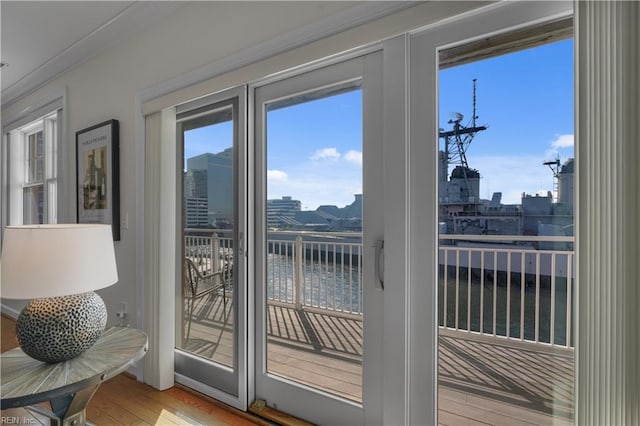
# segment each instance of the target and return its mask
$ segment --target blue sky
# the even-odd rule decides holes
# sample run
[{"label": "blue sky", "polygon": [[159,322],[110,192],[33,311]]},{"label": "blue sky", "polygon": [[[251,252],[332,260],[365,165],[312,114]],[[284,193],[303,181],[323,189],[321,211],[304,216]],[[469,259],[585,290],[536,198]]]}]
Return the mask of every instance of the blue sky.
[{"label": "blue sky", "polygon": [[[488,130],[477,134],[467,153],[469,165],[481,173],[481,198],[490,198],[492,192],[503,191],[503,203],[519,203],[522,191],[531,194],[551,190],[553,183],[552,172],[541,162],[554,159],[559,155],[562,162],[573,156],[573,41],[567,40],[440,71],[439,77],[440,103],[440,127],[449,129],[447,122],[452,112],[461,112],[465,117],[463,124],[470,120],[472,108],[472,80],[477,78],[477,125],[488,125]],[[353,201],[353,195],[362,192],[362,101],[360,89],[346,93],[270,111],[267,117],[267,155],[268,198],[279,198],[286,195],[300,200],[304,209],[314,209],[323,204],[346,205]],[[231,145],[231,123],[224,123],[187,132],[186,158],[204,152],[220,152]]]},{"label": "blue sky", "polygon": [[[202,127],[190,130],[185,133],[185,139],[184,154],[187,159],[203,153],[216,153],[221,152],[233,145],[233,129],[231,120],[211,126]],[[186,160],[185,165],[186,170]]]},{"label": "blue sky", "polygon": [[467,123],[472,114],[472,79],[477,78],[477,125],[487,125],[488,129],[477,134],[467,152],[468,165],[481,173],[481,197],[490,198],[492,192],[503,191],[503,203],[519,203],[521,192],[533,193],[551,190],[553,185],[552,172],[541,162],[555,159],[558,154],[562,163],[573,156],[574,115],[573,104],[573,40],[567,40],[444,70],[439,73],[440,103],[440,127],[449,129],[448,121],[452,112],[460,112],[465,116],[463,123]]},{"label": "blue sky", "polygon": [[267,164],[268,198],[278,198],[288,195],[301,201],[303,209],[314,209],[323,204],[335,205],[342,207],[354,201],[354,194],[362,194],[362,94],[360,88],[352,91],[285,108],[267,112]]}]

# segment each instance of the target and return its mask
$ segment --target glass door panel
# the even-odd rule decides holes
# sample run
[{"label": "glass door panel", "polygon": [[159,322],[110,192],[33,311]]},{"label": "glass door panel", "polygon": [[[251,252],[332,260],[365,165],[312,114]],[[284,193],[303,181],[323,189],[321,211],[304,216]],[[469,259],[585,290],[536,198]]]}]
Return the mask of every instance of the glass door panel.
[{"label": "glass door panel", "polygon": [[231,98],[192,108],[179,107],[177,117],[177,133],[183,151],[182,186],[182,279],[177,290],[178,297],[176,349],[176,374],[239,397],[240,344],[239,335],[244,335],[237,306],[244,303],[238,294],[243,293],[244,254],[240,248],[239,238],[244,219],[240,207],[240,196],[245,192],[239,192],[239,152],[241,147],[239,133],[239,98]]},{"label": "glass door panel", "polygon": [[493,424],[526,421],[536,424],[573,424],[574,326],[572,322],[573,296],[575,289],[574,261],[573,40],[567,39],[526,49],[513,43],[508,54],[477,54],[476,59],[456,66],[455,49],[439,52],[444,64],[439,71],[439,272],[438,289],[439,363],[438,388],[440,417],[454,423],[475,420]]},{"label": "glass door panel", "polygon": [[266,111],[267,134],[267,254],[266,258],[267,294],[267,341],[266,356],[267,372],[361,403],[362,399],[362,326],[363,322],[362,249],[362,95],[359,81],[300,95],[267,104]]},{"label": "glass door panel", "polygon": [[380,313],[365,312],[364,299],[373,286],[367,239],[378,222],[374,214],[365,211],[367,201],[383,195],[364,192],[370,175],[381,172],[369,170],[363,159],[381,149],[376,136],[367,138],[367,124],[373,115],[365,106],[368,92],[379,89],[364,76],[365,60],[360,58],[260,87],[256,89],[257,174],[263,178],[257,189],[257,210],[256,333],[256,397],[284,411],[314,422],[352,423],[363,422],[363,371],[365,329],[381,318]]}]

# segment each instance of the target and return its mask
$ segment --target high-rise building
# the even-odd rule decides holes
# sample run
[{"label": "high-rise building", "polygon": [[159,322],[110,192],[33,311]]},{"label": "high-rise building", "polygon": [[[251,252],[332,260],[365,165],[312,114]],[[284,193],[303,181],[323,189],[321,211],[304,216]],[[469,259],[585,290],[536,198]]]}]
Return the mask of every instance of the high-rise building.
[{"label": "high-rise building", "polygon": [[189,170],[184,173],[184,203],[185,225],[188,228],[206,227],[210,224],[208,211],[207,176],[207,170]]},{"label": "high-rise building", "polygon": [[185,194],[190,194],[197,198],[206,198],[208,214],[208,223],[212,224],[218,221],[225,221],[233,223],[234,219],[233,186],[233,152],[231,147],[217,154],[206,153],[187,159],[187,170],[185,180]]},{"label": "high-rise building", "polygon": [[184,183],[184,196],[186,197],[207,198],[207,170],[189,170],[185,172]]},{"label": "high-rise building", "polygon": [[184,201],[185,215],[185,228],[198,228],[207,227],[210,223],[208,217],[208,204],[206,198],[190,197],[185,197]]}]

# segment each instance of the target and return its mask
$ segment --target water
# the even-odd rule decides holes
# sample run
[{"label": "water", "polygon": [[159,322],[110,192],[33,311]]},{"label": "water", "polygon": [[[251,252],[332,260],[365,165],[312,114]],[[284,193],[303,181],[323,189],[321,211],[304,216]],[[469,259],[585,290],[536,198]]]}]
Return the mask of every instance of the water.
[{"label": "water", "polygon": [[[335,263],[325,259],[314,259],[304,258],[302,267],[303,281],[302,286],[304,305],[347,312],[362,313],[362,307],[363,293],[359,262],[349,259],[344,263]],[[271,253],[267,257],[267,297],[271,300],[276,300],[295,304],[295,284],[294,280],[295,264],[293,256]]]},{"label": "water", "polygon": [[[537,341],[549,343],[551,337],[552,309],[550,277],[546,276],[540,277],[540,288],[536,291],[535,278],[527,275],[524,287],[520,282],[521,274],[512,274],[508,289],[506,273],[497,273],[494,290],[494,276],[488,273],[483,280],[475,270],[471,272],[470,300],[469,304],[469,278],[467,268],[459,268],[458,277],[459,283],[456,290],[455,268],[450,268],[446,281],[447,294],[446,327],[481,332],[503,336],[507,336],[507,316],[509,316],[509,337],[520,338],[523,333],[525,340],[536,341],[536,314],[538,318]],[[328,259],[315,259],[305,258],[303,262],[303,305],[346,312],[362,313],[363,288],[361,274],[361,267],[358,260],[334,263]],[[281,254],[270,253],[267,257],[267,297],[271,299],[295,304],[294,260],[288,251]],[[567,318],[567,283],[565,277],[557,277],[555,282],[554,313],[554,344],[566,346]],[[439,275],[438,299],[439,325],[444,327],[445,274],[442,266]],[[494,326],[494,298],[495,302],[495,331]],[[456,299],[458,308],[456,325]],[[536,297],[539,307],[536,313]],[[568,345],[573,345],[572,338]]]},{"label": "water", "polygon": [[[467,313],[469,296],[469,278],[467,269],[460,267],[458,290],[458,328],[478,332],[481,328],[480,320],[482,307],[482,332],[490,334],[494,334],[494,297],[495,299],[495,334],[506,337],[507,325],[507,314],[509,314],[509,337],[520,338],[524,332],[524,340],[536,341],[536,331],[535,320],[537,315],[539,320],[538,341],[549,343],[551,333],[552,293],[549,277],[541,277],[539,290],[537,292],[534,278],[525,283],[523,292],[519,274],[512,274],[510,287],[508,289],[506,273],[497,274],[494,294],[494,277],[488,274],[483,281],[479,274],[471,273],[471,295],[470,314]],[[567,283],[565,277],[558,277],[555,282],[554,319],[554,344],[566,345],[567,307]],[[456,316],[456,281],[455,272],[450,271],[447,280],[447,310],[446,327],[455,328]],[[438,299],[439,312],[439,325],[444,327],[444,268],[440,268],[439,278]],[[539,309],[536,313],[536,296],[539,300]],[[481,289],[483,289],[482,300],[481,304]],[[524,315],[522,315],[522,306],[524,306]],[[521,302],[524,294],[524,303]]]}]

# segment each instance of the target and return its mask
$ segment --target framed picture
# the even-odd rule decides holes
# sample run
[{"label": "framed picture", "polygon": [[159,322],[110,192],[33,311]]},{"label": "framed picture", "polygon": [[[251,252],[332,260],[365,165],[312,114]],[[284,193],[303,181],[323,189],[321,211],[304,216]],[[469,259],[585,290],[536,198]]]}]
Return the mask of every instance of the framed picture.
[{"label": "framed picture", "polygon": [[100,223],[112,225],[113,237],[114,241],[120,240],[119,172],[119,122],[115,120],[110,120],[76,132],[77,194],[77,223]]}]

